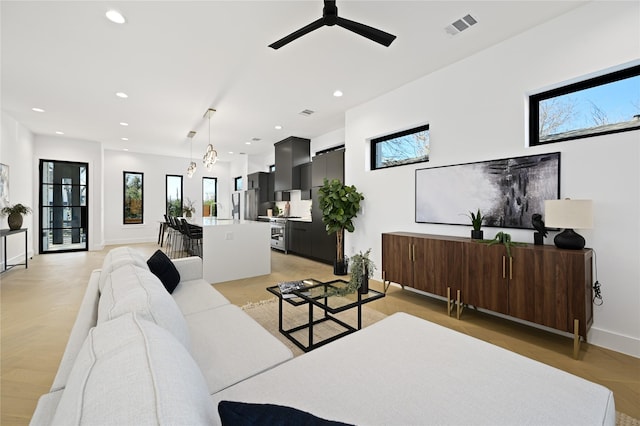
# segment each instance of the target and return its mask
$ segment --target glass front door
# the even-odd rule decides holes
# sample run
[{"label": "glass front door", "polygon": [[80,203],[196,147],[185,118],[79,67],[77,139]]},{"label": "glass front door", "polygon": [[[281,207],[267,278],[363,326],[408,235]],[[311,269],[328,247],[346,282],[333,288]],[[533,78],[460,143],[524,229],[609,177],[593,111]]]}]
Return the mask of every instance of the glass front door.
[{"label": "glass front door", "polygon": [[40,222],[39,227],[40,253],[46,253],[66,251],[87,251],[88,244],[88,164],[86,163],[40,160]]}]

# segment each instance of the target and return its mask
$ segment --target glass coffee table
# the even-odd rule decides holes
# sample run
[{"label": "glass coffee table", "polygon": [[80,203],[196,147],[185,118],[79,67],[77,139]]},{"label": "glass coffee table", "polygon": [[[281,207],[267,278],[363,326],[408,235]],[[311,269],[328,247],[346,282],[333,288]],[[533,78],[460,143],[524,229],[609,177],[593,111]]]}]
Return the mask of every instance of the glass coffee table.
[{"label": "glass coffee table", "polygon": [[[365,295],[357,292],[345,295],[332,295],[330,291],[345,288],[349,282],[340,279],[327,282],[322,282],[312,278],[301,280],[305,285],[305,287],[287,294],[282,294],[278,285],[268,287],[267,291],[277,296],[279,305],[279,331],[305,353],[361,329],[362,325],[362,305],[369,302],[383,298],[386,294],[370,289]],[[283,329],[283,301],[295,307],[308,305],[308,320],[302,324],[287,329]],[[345,330],[322,340],[314,339],[313,327],[326,321],[331,321]],[[357,309],[357,327],[349,324],[334,316],[337,314],[354,308]],[[308,342],[301,342],[292,334],[307,329],[308,331]],[[314,307],[322,310],[323,314],[320,318],[314,319]]]}]

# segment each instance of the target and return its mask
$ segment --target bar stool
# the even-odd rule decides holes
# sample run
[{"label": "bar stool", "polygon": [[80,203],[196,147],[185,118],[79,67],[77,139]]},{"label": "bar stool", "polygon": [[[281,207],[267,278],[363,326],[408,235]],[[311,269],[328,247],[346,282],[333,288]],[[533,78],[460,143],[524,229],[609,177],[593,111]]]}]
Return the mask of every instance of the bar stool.
[{"label": "bar stool", "polygon": [[194,225],[189,224],[183,217],[181,220],[183,234],[186,238],[186,251],[189,255],[193,255],[197,256],[202,257],[202,229],[200,226]]}]

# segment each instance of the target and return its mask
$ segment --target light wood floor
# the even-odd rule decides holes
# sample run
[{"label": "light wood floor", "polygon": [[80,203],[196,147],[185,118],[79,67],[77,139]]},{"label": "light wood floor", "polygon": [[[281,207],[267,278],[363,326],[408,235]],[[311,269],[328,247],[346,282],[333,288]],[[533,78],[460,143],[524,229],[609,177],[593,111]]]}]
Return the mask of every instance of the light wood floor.
[{"label": "light wood floor", "polygon": [[[28,424],[40,395],[47,392],[52,382],[62,355],[91,271],[100,267],[104,256],[112,246],[100,252],[62,253],[35,256],[27,270],[17,267],[0,276],[1,340],[1,378],[0,421],[1,425]],[[640,359],[635,358],[595,346],[583,345],[579,360],[573,360],[571,339],[470,310],[464,310],[462,320],[447,316],[445,303],[392,286],[384,299],[373,302],[367,306],[388,314],[404,311],[481,339],[601,384],[613,390],[617,409],[635,418],[640,418]],[[272,252],[272,275],[224,283],[214,286],[236,305],[271,298],[264,288],[282,280],[312,277],[322,280],[336,279],[330,266],[289,255]],[[149,257],[157,248],[155,244],[133,245]],[[390,360],[385,368],[403,368]],[[383,283],[373,282],[371,287],[381,289]]]}]

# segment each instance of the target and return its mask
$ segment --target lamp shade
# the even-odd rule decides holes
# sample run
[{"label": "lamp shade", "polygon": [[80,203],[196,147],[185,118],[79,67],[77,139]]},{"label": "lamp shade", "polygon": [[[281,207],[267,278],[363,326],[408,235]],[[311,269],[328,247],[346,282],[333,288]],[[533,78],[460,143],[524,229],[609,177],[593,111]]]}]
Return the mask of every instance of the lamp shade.
[{"label": "lamp shade", "polygon": [[557,228],[580,229],[589,229],[593,227],[592,200],[580,200],[564,199],[562,200],[545,200],[545,215],[544,220],[547,227]]}]

